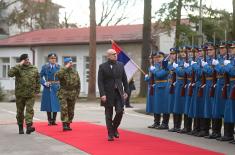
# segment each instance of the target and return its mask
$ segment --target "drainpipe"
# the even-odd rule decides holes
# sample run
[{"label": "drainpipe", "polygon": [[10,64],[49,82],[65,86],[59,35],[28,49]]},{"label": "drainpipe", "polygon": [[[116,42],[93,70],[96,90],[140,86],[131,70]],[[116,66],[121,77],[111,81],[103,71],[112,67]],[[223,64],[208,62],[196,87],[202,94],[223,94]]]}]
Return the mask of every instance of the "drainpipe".
[{"label": "drainpipe", "polygon": [[34,47],[30,47],[31,52],[32,50],[32,55],[33,59],[32,62],[34,66],[35,64],[35,49],[32,48]]}]

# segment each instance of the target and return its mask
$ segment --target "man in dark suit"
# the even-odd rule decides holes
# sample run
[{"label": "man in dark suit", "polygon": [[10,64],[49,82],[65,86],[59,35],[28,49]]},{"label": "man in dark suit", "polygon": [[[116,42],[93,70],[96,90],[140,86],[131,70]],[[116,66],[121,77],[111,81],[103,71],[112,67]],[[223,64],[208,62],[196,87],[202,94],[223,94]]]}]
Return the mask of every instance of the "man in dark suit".
[{"label": "man in dark suit", "polygon": [[[127,93],[125,93],[129,91],[127,77],[124,69],[124,65],[120,62],[117,61],[117,54],[115,50],[111,49],[110,49],[108,50],[107,51],[107,57],[108,61],[104,63],[99,66],[98,77],[98,84],[101,100],[101,105],[105,107],[105,114],[106,124],[108,132],[108,141],[113,141],[115,136],[115,138],[119,138],[118,127],[120,125],[123,114],[124,108],[124,100],[128,97]],[[116,114],[113,120],[113,107],[115,107]]]}]

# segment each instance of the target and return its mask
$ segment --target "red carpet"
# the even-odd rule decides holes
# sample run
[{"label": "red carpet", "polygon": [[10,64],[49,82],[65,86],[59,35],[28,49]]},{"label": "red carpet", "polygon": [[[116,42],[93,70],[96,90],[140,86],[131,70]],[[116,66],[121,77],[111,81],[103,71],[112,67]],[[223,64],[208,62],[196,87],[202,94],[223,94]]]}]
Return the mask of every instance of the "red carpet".
[{"label": "red carpet", "polygon": [[83,151],[93,155],[159,155],[219,155],[220,153],[215,152],[195,147],[167,140],[146,135],[128,131],[124,130],[119,130],[120,135],[120,139],[114,139],[116,140],[108,143],[107,138],[106,127],[98,125],[82,122],[76,122],[72,123],[71,127],[73,128],[73,131],[63,132],[62,130],[61,123],[57,126],[49,126],[44,122],[38,122],[33,125],[36,127],[36,131],[40,133],[48,136],[73,146]]}]

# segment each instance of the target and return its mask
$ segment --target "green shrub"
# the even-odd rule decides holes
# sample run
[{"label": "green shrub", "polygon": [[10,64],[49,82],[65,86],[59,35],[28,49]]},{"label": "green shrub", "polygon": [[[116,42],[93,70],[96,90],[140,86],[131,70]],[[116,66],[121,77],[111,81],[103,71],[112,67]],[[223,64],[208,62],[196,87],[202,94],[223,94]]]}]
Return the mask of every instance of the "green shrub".
[{"label": "green shrub", "polygon": [[2,101],[4,97],[3,87],[2,89],[1,84],[0,85],[0,101]]}]

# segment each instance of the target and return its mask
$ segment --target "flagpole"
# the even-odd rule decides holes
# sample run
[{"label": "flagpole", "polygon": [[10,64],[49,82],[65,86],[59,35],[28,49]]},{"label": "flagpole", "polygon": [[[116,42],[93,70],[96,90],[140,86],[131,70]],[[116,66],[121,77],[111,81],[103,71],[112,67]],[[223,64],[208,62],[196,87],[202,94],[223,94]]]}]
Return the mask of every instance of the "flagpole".
[{"label": "flagpole", "polygon": [[[146,74],[135,62],[131,59],[130,59],[132,63],[134,63],[140,72],[141,71],[145,76]],[[110,40],[112,44],[116,42],[115,41],[111,39]]]}]

